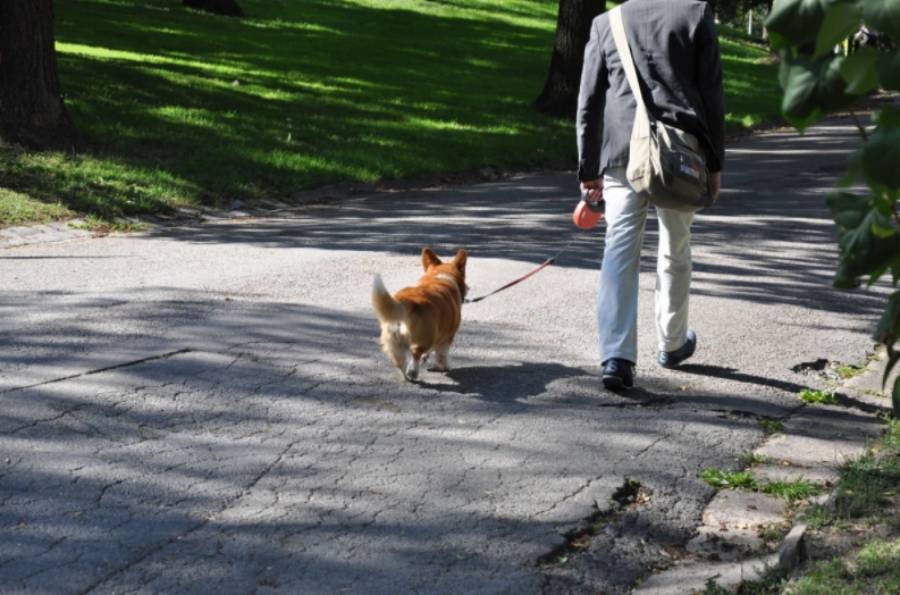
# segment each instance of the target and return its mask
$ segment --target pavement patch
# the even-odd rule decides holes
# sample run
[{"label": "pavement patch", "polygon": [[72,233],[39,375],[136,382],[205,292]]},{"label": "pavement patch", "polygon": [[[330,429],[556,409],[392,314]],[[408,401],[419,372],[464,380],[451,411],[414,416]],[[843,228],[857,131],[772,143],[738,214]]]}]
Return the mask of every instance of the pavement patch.
[{"label": "pavement patch", "polygon": [[599,500],[595,501],[595,512],[581,522],[581,527],[568,531],[564,536],[564,542],[555,547],[549,552],[538,557],[537,562],[538,566],[548,566],[566,563],[573,554],[590,546],[591,539],[600,533],[604,525],[614,520],[616,516],[627,509],[638,507],[648,502],[652,496],[652,491],[645,488],[635,479],[624,478],[621,484],[613,491],[609,500],[605,503]]}]

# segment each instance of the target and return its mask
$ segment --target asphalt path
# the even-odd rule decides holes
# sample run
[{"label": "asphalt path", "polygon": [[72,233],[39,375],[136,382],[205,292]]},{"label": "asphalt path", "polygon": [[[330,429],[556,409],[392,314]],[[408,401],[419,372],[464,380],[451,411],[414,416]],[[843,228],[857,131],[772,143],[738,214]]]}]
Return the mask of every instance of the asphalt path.
[{"label": "asphalt path", "polygon": [[[791,368],[820,358],[858,364],[872,346],[870,335],[883,303],[885,288],[845,292],[830,288],[836,258],[835,231],[824,201],[859,139],[851,120],[833,119],[801,136],[785,130],[756,135],[730,144],[722,199],[695,219],[691,325],[699,335],[699,352],[682,370],[666,371],[654,366],[653,298],[657,225],[650,218],[642,263],[637,388],[624,396],[603,390],[598,377],[595,306],[604,228],[579,233],[568,219],[578,189],[571,173],[520,176],[492,183],[366,197],[252,217],[154,229],[149,233],[0,249],[0,593],[524,593],[625,592],[689,540],[713,491],[696,477],[707,466],[732,468],[765,437],[758,420],[788,416],[798,406],[797,391],[821,381]],[[448,375],[426,372],[418,384],[406,383],[379,350],[369,294],[373,273],[380,272],[391,291],[416,281],[423,245],[449,257],[459,246],[469,250],[468,284],[478,296],[530,270],[572,240],[555,265],[508,291],[467,307]]]}]

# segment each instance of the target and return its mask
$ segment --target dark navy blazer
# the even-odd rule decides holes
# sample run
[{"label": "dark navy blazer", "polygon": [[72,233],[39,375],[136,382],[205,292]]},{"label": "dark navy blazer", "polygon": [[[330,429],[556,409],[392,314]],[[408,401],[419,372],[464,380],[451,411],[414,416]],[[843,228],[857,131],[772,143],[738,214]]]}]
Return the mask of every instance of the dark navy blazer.
[{"label": "dark navy blazer", "polygon": [[[724,158],[724,105],[720,56],[712,6],[703,0],[629,0],[622,5],[626,34],[648,109],[653,117],[692,133],[699,138],[706,150],[710,172],[721,171]],[[612,35],[608,14],[601,14],[592,23],[590,38],[585,50],[576,121],[579,160],[578,176],[581,181],[597,179],[608,169],[627,166],[630,137],[636,104],[625,75]]]}]

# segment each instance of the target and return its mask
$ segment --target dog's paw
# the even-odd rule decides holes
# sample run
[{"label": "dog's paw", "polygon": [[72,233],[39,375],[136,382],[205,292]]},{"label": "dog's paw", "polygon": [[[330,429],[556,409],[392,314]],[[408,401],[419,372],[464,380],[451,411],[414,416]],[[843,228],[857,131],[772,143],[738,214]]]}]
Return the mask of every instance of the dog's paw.
[{"label": "dog's paw", "polygon": [[445,373],[450,371],[449,358],[449,354],[450,344],[446,344],[437,347],[435,351],[435,361],[429,369],[439,372]]},{"label": "dog's paw", "polygon": [[413,382],[417,382],[419,375],[419,366],[415,365],[409,365],[403,373],[404,378],[408,381]]}]

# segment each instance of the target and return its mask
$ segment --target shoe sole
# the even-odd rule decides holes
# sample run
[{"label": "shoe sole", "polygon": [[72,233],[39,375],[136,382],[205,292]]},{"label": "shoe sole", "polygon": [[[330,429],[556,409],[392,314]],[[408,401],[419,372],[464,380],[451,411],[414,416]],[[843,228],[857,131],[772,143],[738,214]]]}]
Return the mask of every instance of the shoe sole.
[{"label": "shoe sole", "polygon": [[657,364],[661,367],[665,369],[674,369],[678,367],[693,356],[695,354],[697,346],[697,339],[695,334],[694,337],[694,342],[693,349],[686,355],[680,358],[674,363],[667,363],[663,364],[657,360]]},{"label": "shoe sole", "polygon": [[664,364],[657,362],[660,367],[666,369],[676,369],[690,357],[690,355],[680,360],[676,363],[670,363]]},{"label": "shoe sole", "polygon": [[610,390],[622,390],[633,387],[633,383],[626,383],[621,377],[615,376],[603,376],[602,381],[605,387]]}]

